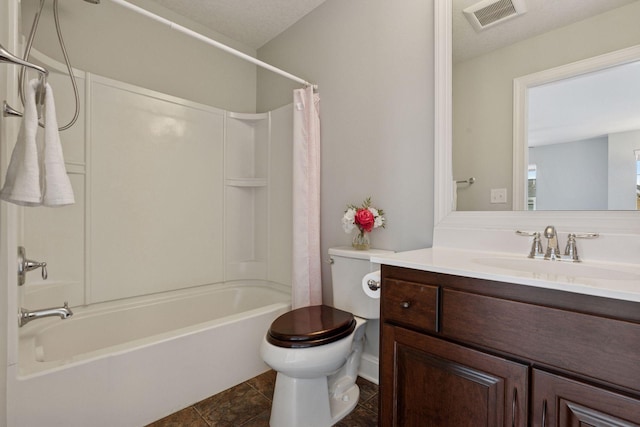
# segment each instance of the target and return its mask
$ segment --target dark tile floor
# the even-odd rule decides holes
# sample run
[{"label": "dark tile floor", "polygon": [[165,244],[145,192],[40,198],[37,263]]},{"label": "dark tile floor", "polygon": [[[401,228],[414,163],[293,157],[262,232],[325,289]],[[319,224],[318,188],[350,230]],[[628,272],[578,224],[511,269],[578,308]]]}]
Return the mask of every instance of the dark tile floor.
[{"label": "dark tile floor", "polygon": [[[189,407],[148,425],[147,427],[269,427],[270,410],[276,373],[272,370],[267,372],[229,389],[201,401]],[[360,400],[355,410],[338,423],[335,427],[377,427],[378,397],[378,386],[359,377],[357,383],[360,388]]]}]

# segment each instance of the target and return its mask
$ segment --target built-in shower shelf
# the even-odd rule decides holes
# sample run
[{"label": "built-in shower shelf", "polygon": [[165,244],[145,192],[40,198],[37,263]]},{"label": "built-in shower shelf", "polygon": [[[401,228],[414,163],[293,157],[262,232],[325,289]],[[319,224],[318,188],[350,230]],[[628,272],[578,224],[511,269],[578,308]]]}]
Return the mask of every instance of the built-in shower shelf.
[{"label": "built-in shower shelf", "polygon": [[268,271],[269,215],[269,191],[271,124],[270,113],[245,113],[227,112],[225,122],[225,181],[225,280],[258,279],[263,280],[267,279]]},{"label": "built-in shower shelf", "polygon": [[248,122],[265,120],[269,117],[269,113],[246,113],[228,112],[228,117]]},{"label": "built-in shower shelf", "polygon": [[263,187],[267,186],[267,180],[264,178],[230,178],[226,180],[226,185],[234,187]]}]

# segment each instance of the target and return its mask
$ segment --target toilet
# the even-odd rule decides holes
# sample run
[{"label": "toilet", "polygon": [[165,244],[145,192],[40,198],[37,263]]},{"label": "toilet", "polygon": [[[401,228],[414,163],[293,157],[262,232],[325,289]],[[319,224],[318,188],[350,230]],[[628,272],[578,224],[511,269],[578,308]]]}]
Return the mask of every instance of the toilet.
[{"label": "toilet", "polygon": [[371,256],[391,253],[383,250],[356,250],[349,247],[329,248],[332,273],[333,306],[322,305],[299,308],[283,314],[272,323],[261,345],[261,355],[266,364],[277,372],[270,421],[270,427],[330,427],[355,409],[359,396],[359,389],[356,380],[364,347],[367,319],[378,319],[380,314],[379,300],[365,295],[362,286],[362,280],[365,275],[380,268],[370,262]]}]

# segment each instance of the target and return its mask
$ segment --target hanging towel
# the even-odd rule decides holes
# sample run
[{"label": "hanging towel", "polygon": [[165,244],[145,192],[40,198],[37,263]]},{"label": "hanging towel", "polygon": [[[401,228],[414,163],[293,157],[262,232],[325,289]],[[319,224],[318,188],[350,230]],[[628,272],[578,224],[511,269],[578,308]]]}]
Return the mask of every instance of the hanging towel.
[{"label": "hanging towel", "polygon": [[75,202],[73,192],[69,178],[66,172],[64,161],[62,148],[59,135],[53,93],[49,84],[46,84],[45,102],[44,115],[45,119],[44,152],[42,166],[42,171],[44,176],[43,183],[43,205],[52,207],[72,204]]},{"label": "hanging towel", "polygon": [[38,120],[35,100],[36,92],[39,82],[33,79],[26,87],[25,100],[25,109],[21,126],[16,144],[14,148],[7,172],[5,183],[0,193],[0,199],[16,204],[26,206],[39,206],[42,201],[40,165],[36,137],[38,129]]}]

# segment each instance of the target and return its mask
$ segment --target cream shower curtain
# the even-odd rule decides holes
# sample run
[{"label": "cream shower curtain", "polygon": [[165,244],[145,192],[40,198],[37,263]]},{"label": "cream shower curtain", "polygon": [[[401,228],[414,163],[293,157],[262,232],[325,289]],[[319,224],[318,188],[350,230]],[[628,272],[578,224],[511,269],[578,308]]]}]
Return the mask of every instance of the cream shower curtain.
[{"label": "cream shower curtain", "polygon": [[312,305],[322,304],[320,237],[320,139],[319,96],[313,92],[313,88],[310,86],[303,89],[294,90],[293,145],[293,257],[292,280],[292,309]]}]

